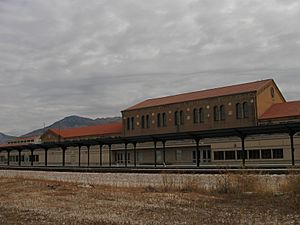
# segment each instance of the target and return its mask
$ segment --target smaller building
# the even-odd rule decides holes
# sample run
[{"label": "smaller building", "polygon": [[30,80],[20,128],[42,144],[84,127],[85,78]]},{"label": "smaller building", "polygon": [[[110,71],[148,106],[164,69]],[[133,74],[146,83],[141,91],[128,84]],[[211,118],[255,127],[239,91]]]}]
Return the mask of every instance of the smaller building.
[{"label": "smaller building", "polygon": [[50,129],[45,132],[41,137],[42,142],[57,142],[69,140],[69,141],[73,140],[84,139],[90,139],[102,137],[118,137],[122,136],[122,124],[120,123],[112,123],[110,124],[105,124],[90,126],[80,127],[76,128],[58,129]]},{"label": "smaller building", "polygon": [[280,123],[299,122],[300,120],[300,101],[292,101],[290,102],[278,103],[271,106],[259,119],[260,124],[273,124]]},{"label": "smaller building", "polygon": [[40,136],[33,136],[29,137],[18,137],[7,142],[9,143],[6,144],[11,145],[18,145],[33,144],[37,144],[41,143],[41,139]]},{"label": "smaller building", "polygon": [[[42,142],[40,136],[33,136],[29,137],[18,137],[7,142],[9,143],[0,145],[0,149],[5,148],[9,149],[13,147],[16,148],[20,147],[24,148],[24,146],[28,146],[31,144],[41,144]],[[19,157],[21,162],[28,164],[32,161],[35,162],[39,162],[39,154],[35,154],[32,156],[28,148],[27,152],[25,149],[20,155],[17,151],[13,151],[13,155],[9,155],[9,160],[11,162],[14,164],[19,162]],[[7,157],[8,157],[6,154],[0,154],[0,163],[5,163],[8,161]]]}]

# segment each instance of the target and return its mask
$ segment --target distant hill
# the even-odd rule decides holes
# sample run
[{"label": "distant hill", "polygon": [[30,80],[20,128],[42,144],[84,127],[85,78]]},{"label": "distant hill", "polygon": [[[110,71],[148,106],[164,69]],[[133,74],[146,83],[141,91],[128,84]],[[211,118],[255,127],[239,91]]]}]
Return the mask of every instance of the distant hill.
[{"label": "distant hill", "polygon": [[102,124],[107,124],[117,122],[121,122],[121,117],[113,117],[101,118],[93,119],[72,115],[74,116],[69,116],[62,119],[44,128],[38,129],[24,135],[23,136],[23,137],[36,136],[43,134],[44,131],[48,129],[60,129],[71,128],[87,126]]},{"label": "distant hill", "polygon": [[7,135],[2,133],[0,133],[0,144],[5,144],[6,143],[10,140],[15,138],[17,137]]}]

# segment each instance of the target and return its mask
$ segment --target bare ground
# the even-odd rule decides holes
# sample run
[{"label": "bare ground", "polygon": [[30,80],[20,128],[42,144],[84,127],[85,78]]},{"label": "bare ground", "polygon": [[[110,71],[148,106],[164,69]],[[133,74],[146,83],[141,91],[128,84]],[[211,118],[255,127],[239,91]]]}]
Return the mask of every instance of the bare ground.
[{"label": "bare ground", "polygon": [[28,224],[32,225],[91,224],[97,225],[146,224],[185,224],[189,225],[198,224],[226,224],[230,225],[245,224],[300,224],[300,195],[295,193],[264,193],[224,194],[201,191],[165,191],[153,188],[132,188],[101,186],[54,181],[19,178],[2,178],[0,180],[0,224],[11,225]]}]

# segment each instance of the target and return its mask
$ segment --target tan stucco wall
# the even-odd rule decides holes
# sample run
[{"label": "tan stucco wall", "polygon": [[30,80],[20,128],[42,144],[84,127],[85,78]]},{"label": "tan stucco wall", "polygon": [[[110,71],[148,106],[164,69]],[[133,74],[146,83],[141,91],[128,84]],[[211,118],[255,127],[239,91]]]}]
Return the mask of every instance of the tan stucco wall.
[{"label": "tan stucco wall", "polygon": [[[280,103],[285,102],[285,100],[282,95],[280,91],[274,82],[269,82],[271,83],[257,93],[257,111],[258,119],[268,108],[269,110],[270,106],[276,103]],[[273,88],[274,90],[274,96],[272,99],[271,93],[271,89]]]}]

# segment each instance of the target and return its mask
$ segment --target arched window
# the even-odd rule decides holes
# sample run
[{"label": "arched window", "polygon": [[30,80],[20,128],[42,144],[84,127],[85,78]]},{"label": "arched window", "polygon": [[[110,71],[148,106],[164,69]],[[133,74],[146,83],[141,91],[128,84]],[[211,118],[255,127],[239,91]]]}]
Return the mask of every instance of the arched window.
[{"label": "arched window", "polygon": [[200,108],[199,111],[199,122],[202,123],[204,122],[204,113],[202,108]]},{"label": "arched window", "polygon": [[174,122],[175,126],[178,126],[179,124],[179,115],[178,111],[175,111],[174,116]]},{"label": "arched window", "polygon": [[236,106],[236,117],[237,119],[241,119],[242,117],[242,108],[240,103],[237,103]]},{"label": "arched window", "polygon": [[146,128],[149,128],[150,126],[150,120],[149,115],[146,115]]},{"label": "arched window", "polygon": [[271,87],[270,91],[272,99],[273,98],[275,97],[275,92],[273,87]]},{"label": "arched window", "polygon": [[220,107],[220,120],[225,120],[225,107],[226,106],[222,105]]},{"label": "arched window", "polygon": [[214,120],[217,121],[218,121],[220,117],[219,112],[218,106],[214,106]]},{"label": "arched window", "polygon": [[167,122],[166,113],[163,113],[162,116],[162,126],[165,127],[167,126]]},{"label": "arched window", "polygon": [[134,117],[131,117],[131,129],[134,130]]},{"label": "arched window", "polygon": [[127,121],[127,130],[130,130],[130,118],[128,116]]},{"label": "arched window", "polygon": [[193,116],[194,124],[198,123],[199,122],[198,113],[198,109],[195,108],[193,111]]},{"label": "arched window", "polygon": [[184,115],[183,111],[180,111],[180,125],[183,125],[184,123]]},{"label": "arched window", "polygon": [[157,127],[161,127],[161,115],[159,112],[157,115]]},{"label": "arched window", "polygon": [[143,130],[145,127],[145,117],[144,114],[141,118],[141,126]]},{"label": "arched window", "polygon": [[243,105],[243,117],[245,118],[249,118],[249,106],[248,102],[244,102]]}]

